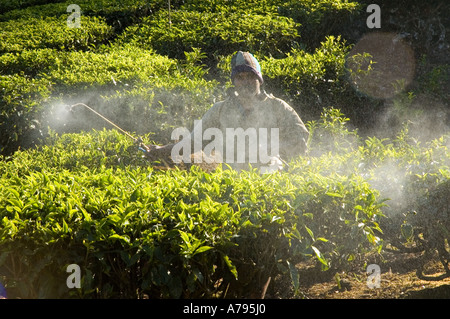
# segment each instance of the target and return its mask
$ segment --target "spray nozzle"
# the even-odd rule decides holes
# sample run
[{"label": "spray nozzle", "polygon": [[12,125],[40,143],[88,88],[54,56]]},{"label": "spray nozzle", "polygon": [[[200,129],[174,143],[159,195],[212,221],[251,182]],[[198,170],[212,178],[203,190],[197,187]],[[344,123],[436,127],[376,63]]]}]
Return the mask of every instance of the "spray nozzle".
[{"label": "spray nozzle", "polygon": [[144,143],[141,137],[139,137],[135,139],[135,143],[138,147],[138,149],[146,154],[149,152],[150,152],[150,148],[146,145]]},{"label": "spray nozzle", "polygon": [[87,106],[83,103],[75,103],[77,104],[67,105],[66,104],[66,108],[71,112],[74,112],[81,108],[83,106]]},{"label": "spray nozzle", "polygon": [[73,105],[65,105],[65,108],[67,112],[71,114],[75,114],[75,111]]}]

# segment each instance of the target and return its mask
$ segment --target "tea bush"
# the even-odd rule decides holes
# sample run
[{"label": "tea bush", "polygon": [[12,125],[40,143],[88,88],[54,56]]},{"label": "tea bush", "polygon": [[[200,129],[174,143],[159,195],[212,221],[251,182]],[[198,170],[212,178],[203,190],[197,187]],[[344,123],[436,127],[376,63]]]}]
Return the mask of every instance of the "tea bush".
[{"label": "tea bush", "polygon": [[112,34],[112,28],[105,23],[104,19],[95,17],[81,17],[80,28],[68,28],[66,23],[67,15],[58,17],[30,18],[0,22],[0,53],[13,52],[20,52],[26,49],[39,49],[54,48],[60,50],[87,50],[94,46],[106,43]]},{"label": "tea bush", "polygon": [[51,1],[45,0],[26,0],[18,2],[19,1],[11,0],[4,0],[0,5],[0,12],[6,12],[17,9],[24,9],[28,7],[33,6],[43,5],[49,2],[55,2],[53,3],[64,1],[62,0],[49,0]]},{"label": "tea bush", "polygon": [[187,0],[181,5],[180,9],[188,11],[205,12],[221,13],[232,12],[244,12],[251,15],[255,14],[262,15],[274,13],[277,13],[277,7],[284,1],[276,0],[262,0],[258,1],[254,0],[245,1],[241,0],[232,1],[222,0],[213,0],[206,2],[190,0]]},{"label": "tea bush", "polygon": [[247,50],[255,53],[264,52],[268,55],[281,56],[294,45],[297,40],[297,25],[290,19],[273,14],[259,15],[250,15],[243,12],[225,12],[215,13],[179,10],[171,13],[169,22],[169,15],[167,11],[161,10],[158,14],[143,19],[141,24],[129,27],[122,34],[119,41],[136,43],[143,47],[153,47],[158,53],[179,59],[184,58],[184,52],[189,51],[192,47],[196,47],[207,53],[209,58],[213,58],[216,54],[225,55],[240,50]]},{"label": "tea bush", "polygon": [[[135,19],[145,14],[149,14],[148,10],[158,10],[163,7],[167,8],[167,1],[163,0],[148,1],[144,0],[112,0],[106,1],[80,0],[76,4],[80,7],[82,15],[93,16],[99,16],[103,17],[109,22],[116,20],[120,20],[122,24],[126,25],[126,20],[134,17]],[[61,0],[56,1],[42,1],[42,3],[30,3],[26,4],[23,0],[21,4],[16,2],[16,6],[11,6],[7,9],[1,10],[0,21],[13,20],[27,18],[59,16],[64,15],[68,16],[67,7],[74,1]]]},{"label": "tea bush", "polygon": [[359,2],[353,1],[327,0],[316,1],[306,0],[283,1],[279,0],[255,1],[237,1],[216,0],[207,2],[187,1],[181,6],[182,10],[205,13],[221,13],[234,12],[239,13],[243,16],[262,15],[260,16],[273,15],[288,18],[297,23],[297,32],[300,37],[298,41],[298,46],[310,52],[314,51],[326,37],[331,35],[336,36],[343,34],[350,37],[354,36],[355,28],[360,26],[361,22],[365,22],[365,6]]},{"label": "tea bush", "polygon": [[320,0],[322,1],[300,0],[302,1],[283,1],[278,8],[279,15],[290,17],[298,23],[302,25],[299,32],[303,40],[303,45],[311,50],[319,46],[322,41],[327,37],[332,36],[338,36],[346,32],[346,27],[354,26],[353,20],[357,19],[361,19],[359,15],[361,11],[366,8],[360,2],[352,1]]},{"label": "tea bush", "polygon": [[[382,215],[377,193],[360,176],[331,173],[331,166],[342,160],[337,157],[303,159],[293,165],[289,173],[261,175],[255,171],[241,172],[219,169],[209,174],[195,167],[188,171],[158,171],[144,163],[132,141],[114,131],[102,131],[88,134],[55,135],[40,150],[19,152],[7,161],[1,161],[2,191],[5,195],[0,202],[1,221],[2,273],[8,280],[8,285],[18,295],[31,297],[68,296],[69,291],[64,285],[64,267],[71,263],[78,263],[84,270],[82,288],[75,293],[80,297],[142,297],[144,293],[152,297],[233,297],[249,296],[269,277],[281,272],[295,274],[295,262],[315,258],[324,269],[345,265],[358,254],[380,248],[378,220]],[[134,284],[126,288],[124,281],[131,280]],[[35,275],[27,277],[26,271],[34,271]],[[27,282],[20,282],[18,278],[30,278]],[[33,270],[24,265],[36,265]],[[27,246],[26,255],[20,252]],[[353,240],[348,242],[349,233]]]},{"label": "tea bush", "polygon": [[[106,123],[91,114],[78,112],[75,117],[61,117],[61,104],[72,104],[72,101],[88,103],[105,116],[125,129],[143,134],[150,132],[158,133],[161,142],[170,138],[170,129],[174,126],[191,126],[194,119],[198,119],[211,104],[215,93],[216,82],[203,79],[203,72],[199,73],[194,61],[183,63],[156,54],[152,51],[126,45],[105,47],[102,52],[86,52],[82,51],[64,52],[49,49],[35,50],[25,50],[20,53],[10,53],[0,56],[0,71],[5,74],[0,76],[2,86],[0,106],[2,111],[0,119],[0,129],[8,134],[2,134],[0,145],[3,154],[8,154],[19,146],[28,147],[44,137],[48,126],[54,129],[73,131],[87,130],[104,127]],[[180,115],[177,122],[169,123],[173,115]]]},{"label": "tea bush", "polygon": [[18,75],[12,75],[0,76],[0,85],[2,88],[0,104],[0,129],[2,133],[0,139],[0,149],[2,154],[10,154],[21,147],[28,148],[38,143],[39,139],[43,137],[39,120],[40,112],[42,112],[42,101],[49,97],[51,85],[46,79],[35,79]]},{"label": "tea bush", "polygon": [[[5,195],[0,202],[2,262],[0,269],[12,294],[31,297],[105,297],[200,298],[252,296],[269,278],[281,274],[292,276],[294,291],[298,291],[299,283],[295,266],[299,261],[314,260],[324,270],[346,269],[370,252],[381,252],[383,245],[407,244],[406,224],[419,233],[425,224],[408,217],[410,199],[427,196],[427,190],[448,182],[450,157],[448,151],[448,137],[441,138],[422,146],[409,137],[406,127],[395,140],[362,139],[346,127],[347,120],[337,109],[327,109],[319,121],[308,123],[314,142],[309,155],[291,162],[288,172],[260,175],[257,171],[239,172],[219,168],[211,174],[194,167],[187,171],[175,170],[160,171],[146,162],[131,140],[115,131],[96,131],[86,134],[52,135],[46,146],[33,150],[18,152],[12,157],[0,162],[1,190]],[[73,262],[83,268],[82,288],[71,291],[65,287],[65,267]],[[338,138],[329,147],[326,143],[330,135]]]},{"label": "tea bush", "polygon": [[[8,275],[15,279],[26,278],[28,274],[17,271],[26,264],[34,264],[46,255],[44,269],[35,268],[36,274],[30,278],[30,282],[21,281],[18,287],[21,295],[32,297],[57,297],[68,296],[68,289],[61,295],[51,288],[58,286],[58,275],[68,263],[78,263],[87,271],[83,278],[83,289],[78,292],[80,297],[137,297],[136,292],[146,292],[152,297],[178,297],[189,292],[182,290],[188,283],[190,292],[200,296],[206,292],[196,287],[204,284],[203,275],[206,281],[213,271],[208,263],[197,263],[206,257],[209,242],[221,240],[220,230],[215,229],[212,220],[217,216],[217,224],[222,226],[227,216],[221,208],[215,215],[212,206],[201,203],[209,211],[202,215],[195,204],[191,213],[183,211],[183,201],[177,201],[172,207],[166,203],[169,198],[178,194],[169,192],[171,182],[160,175],[148,179],[151,170],[133,172],[117,169],[113,171],[102,171],[99,175],[91,172],[79,174],[43,172],[26,177],[31,184],[21,188],[20,192],[30,198],[38,188],[40,195],[20,209],[20,213],[28,222],[16,226],[12,215],[3,216],[2,239],[9,238],[14,245],[2,245],[2,257],[17,266]],[[23,247],[34,248],[29,254],[17,251],[16,238],[23,243]],[[205,242],[205,228],[208,224],[212,237]],[[124,286],[127,276],[134,282],[128,289]],[[179,188],[172,184],[173,190],[185,191],[182,180]],[[10,184],[4,193],[16,194]],[[15,200],[8,196],[6,211]],[[164,185],[160,192],[153,187],[158,184]],[[137,187],[131,196],[129,187]],[[27,289],[28,285],[34,285],[37,290]],[[39,285],[40,280],[45,280],[47,285]],[[45,250],[48,244],[53,253]],[[164,201],[164,194],[170,197]],[[169,179],[175,181],[176,175]],[[188,246],[183,250],[183,243]],[[64,281],[59,282],[64,287]]]},{"label": "tea bush", "polygon": [[[372,185],[390,198],[389,205],[385,210],[386,218],[380,225],[384,232],[383,237],[395,251],[406,253],[420,253],[416,268],[418,277],[427,280],[439,280],[448,277],[450,273],[448,266],[449,260],[449,254],[446,245],[449,239],[448,210],[448,184],[450,176],[450,168],[449,135],[444,135],[423,145],[410,138],[406,128],[401,132],[396,140],[392,141],[375,139],[368,139],[363,154],[369,164],[374,167],[372,174]],[[434,277],[425,275],[424,268],[427,263],[436,261],[437,257],[442,265],[442,274]],[[383,161],[383,165],[378,164],[381,158]]]},{"label": "tea bush", "polygon": [[[267,80],[267,87],[281,88],[283,90],[282,94],[288,96],[295,101],[293,105],[297,107],[300,114],[306,114],[310,118],[318,118],[324,105],[333,105],[341,109],[341,98],[351,92],[346,82],[345,59],[350,47],[339,37],[329,36],[314,53],[308,53],[302,50],[294,49],[290,52],[286,58],[279,59],[271,58],[267,58],[261,61],[261,67]],[[351,115],[354,115],[352,111],[349,110]]]}]

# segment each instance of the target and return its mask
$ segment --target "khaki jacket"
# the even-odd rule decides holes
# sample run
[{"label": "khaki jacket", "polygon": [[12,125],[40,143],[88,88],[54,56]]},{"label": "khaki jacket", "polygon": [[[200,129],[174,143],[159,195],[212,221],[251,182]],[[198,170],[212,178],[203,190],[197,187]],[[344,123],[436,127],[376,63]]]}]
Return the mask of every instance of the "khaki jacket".
[{"label": "khaki jacket", "polygon": [[307,141],[309,133],[301,119],[294,109],[281,99],[262,93],[252,109],[248,112],[243,108],[235,97],[231,97],[223,101],[215,103],[204,115],[202,119],[196,123],[190,137],[197,142],[201,139],[201,147],[207,156],[214,154],[217,162],[227,163],[233,168],[239,170],[248,168],[248,164],[260,168],[269,165],[276,165],[277,160],[280,165],[279,158],[288,161],[297,156],[305,154],[307,147]]}]

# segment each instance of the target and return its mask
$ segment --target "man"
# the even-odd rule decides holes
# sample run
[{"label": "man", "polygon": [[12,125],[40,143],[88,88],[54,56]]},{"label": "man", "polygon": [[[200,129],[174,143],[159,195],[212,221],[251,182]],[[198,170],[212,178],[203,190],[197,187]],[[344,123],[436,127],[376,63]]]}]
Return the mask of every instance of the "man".
[{"label": "man", "polygon": [[[231,79],[235,89],[226,100],[214,104],[205,114],[201,120],[197,121],[192,132],[178,143],[154,148],[148,154],[151,160],[167,158],[168,153],[174,162],[179,162],[181,158],[185,161],[191,159],[189,155],[203,151],[202,160],[211,161],[211,156],[215,162],[228,164],[232,168],[237,170],[248,169],[250,165],[258,168],[263,172],[278,170],[282,169],[283,163],[306,153],[306,143],[309,133],[299,116],[286,102],[265,93],[261,88],[263,80],[259,63],[251,53],[238,51],[232,58],[231,64],[232,68]],[[211,139],[210,145],[205,144]]]}]

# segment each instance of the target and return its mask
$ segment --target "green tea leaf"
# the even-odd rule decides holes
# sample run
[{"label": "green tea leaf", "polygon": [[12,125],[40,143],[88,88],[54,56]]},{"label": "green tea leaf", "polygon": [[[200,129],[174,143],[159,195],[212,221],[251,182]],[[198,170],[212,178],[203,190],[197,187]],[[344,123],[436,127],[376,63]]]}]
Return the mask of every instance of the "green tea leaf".
[{"label": "green tea leaf", "polygon": [[197,248],[194,253],[193,255],[194,255],[205,252],[209,250],[213,249],[213,247],[207,246],[202,246],[198,248]]},{"label": "green tea leaf", "polygon": [[236,280],[238,279],[238,275],[236,267],[234,266],[229,257],[230,256],[224,255],[222,257],[231,273],[232,273]]},{"label": "green tea leaf", "polygon": [[123,236],[118,234],[114,234],[110,236],[109,235],[109,239],[115,239],[128,243],[130,243],[130,238],[128,236],[124,235]]},{"label": "green tea leaf", "polygon": [[328,261],[324,258],[322,254],[316,247],[312,246],[311,246],[317,258],[321,263],[322,264],[322,268],[323,270],[327,270],[329,267]]},{"label": "green tea leaf", "polygon": [[292,283],[294,287],[294,291],[296,295],[297,294],[300,286],[300,278],[299,273],[297,269],[294,264],[293,264],[288,261],[285,262],[288,264],[289,270],[290,275]]}]

